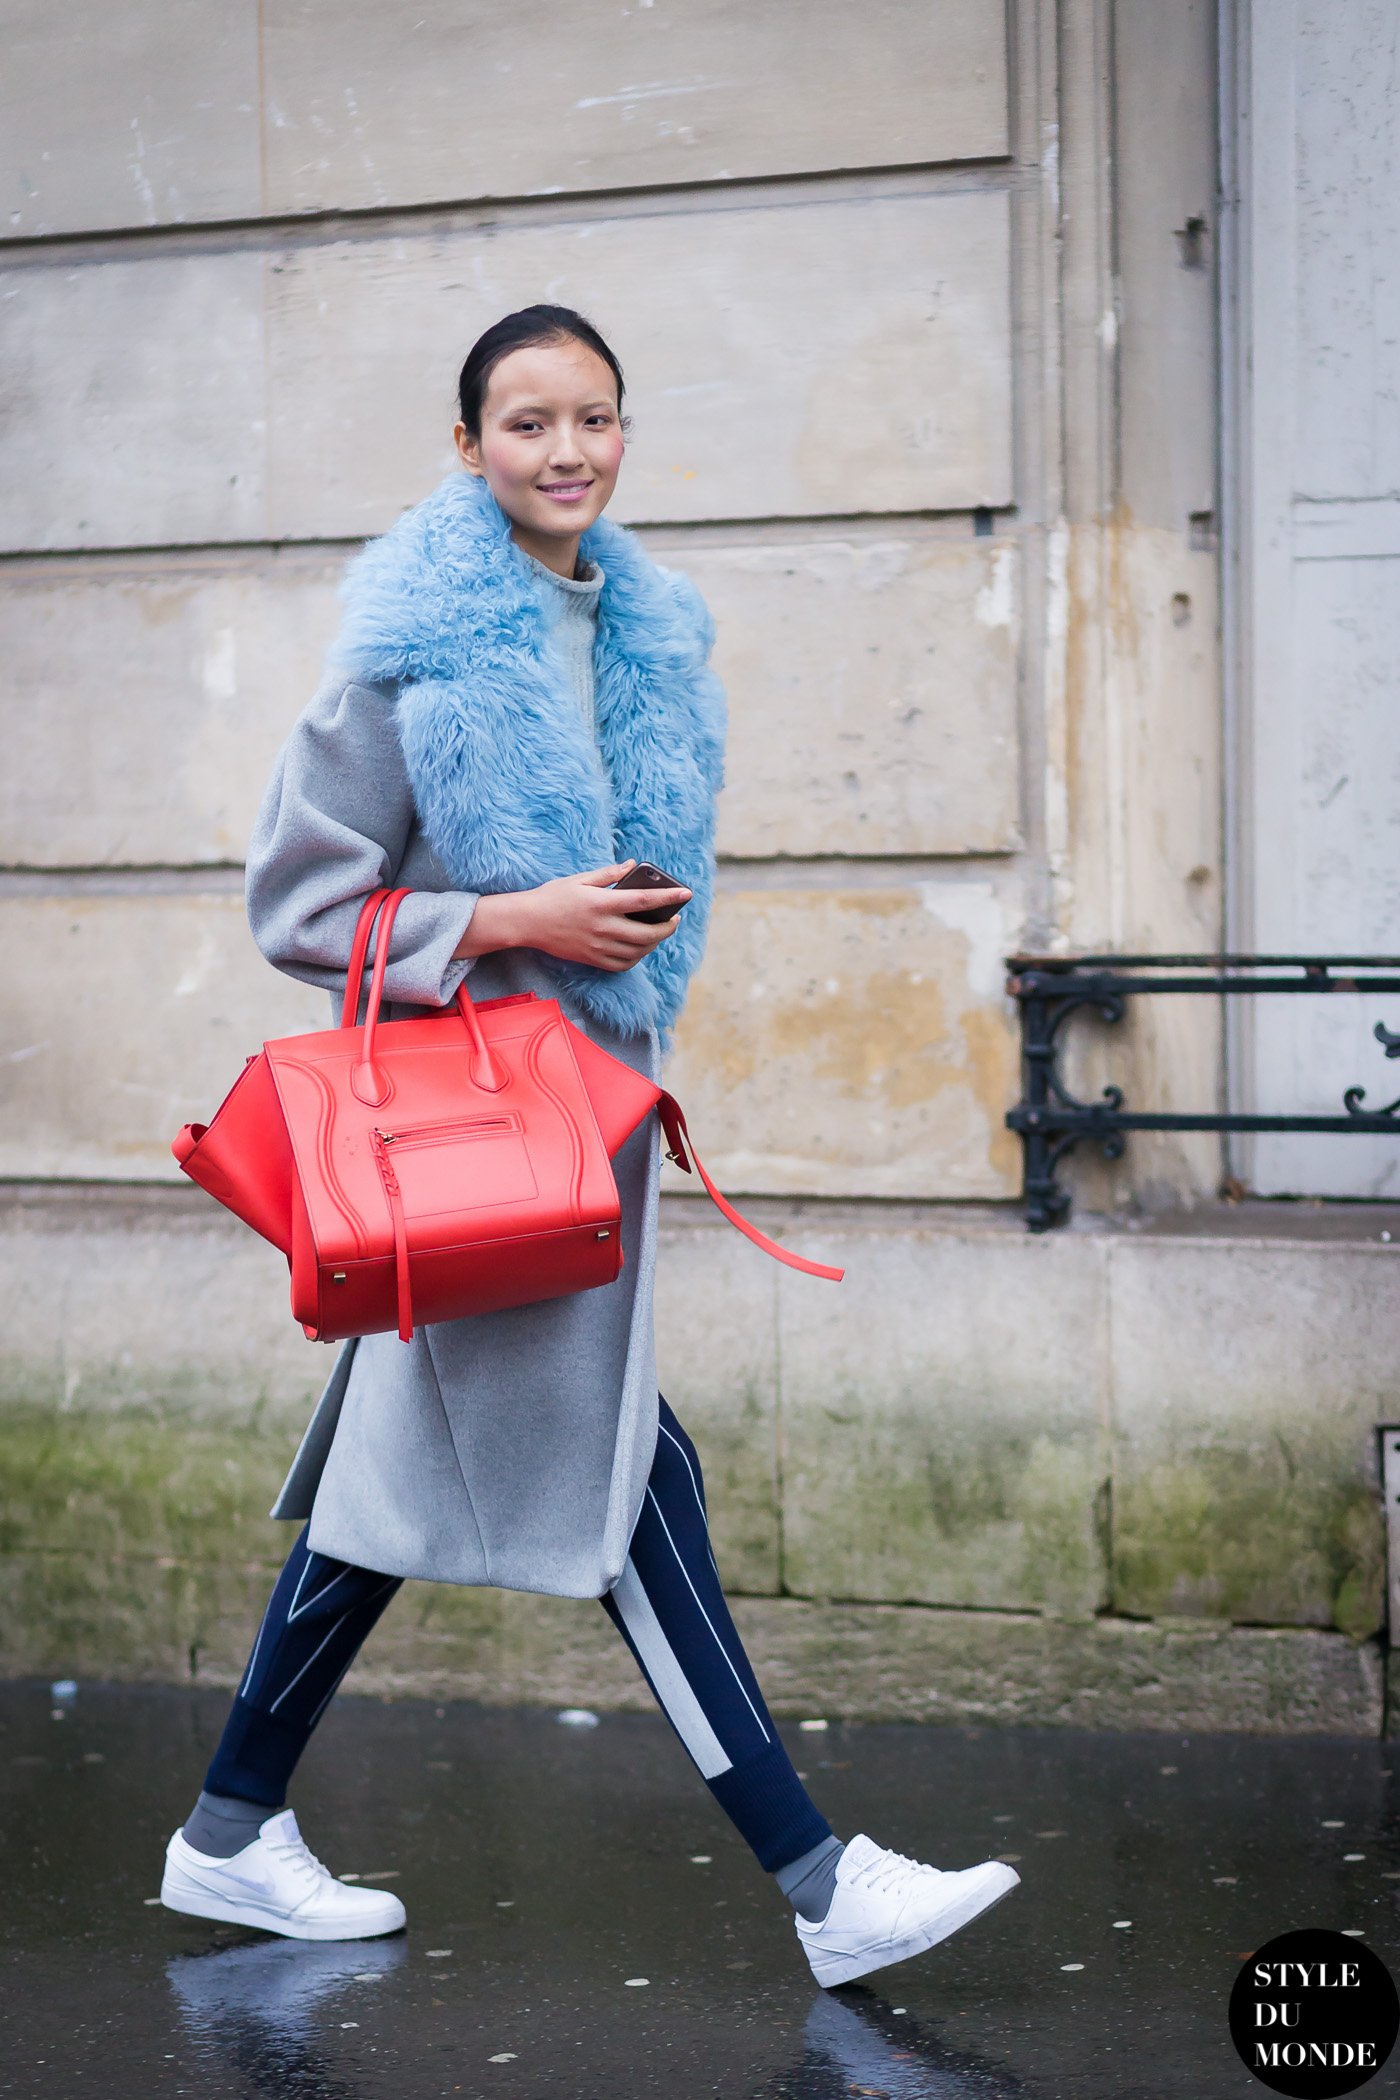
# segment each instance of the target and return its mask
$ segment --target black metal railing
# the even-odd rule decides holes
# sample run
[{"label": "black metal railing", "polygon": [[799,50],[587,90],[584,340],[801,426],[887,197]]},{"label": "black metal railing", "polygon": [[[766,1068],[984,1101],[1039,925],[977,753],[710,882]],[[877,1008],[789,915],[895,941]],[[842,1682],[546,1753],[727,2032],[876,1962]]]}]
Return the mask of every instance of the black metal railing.
[{"label": "black metal railing", "polygon": [[[1071,1095],[1058,1069],[1062,1028],[1076,1011],[1093,1008],[1109,1024],[1123,1020],[1129,999],[1149,995],[1400,994],[1400,957],[1326,957],[1211,955],[1089,956],[1019,956],[1007,957],[1008,991],[1020,1006],[1023,1097],[1005,1118],[1023,1142],[1023,1202],[1029,1230],[1043,1232],[1068,1216],[1071,1198],[1056,1178],[1060,1162],[1079,1142],[1091,1142],[1110,1160],[1123,1155],[1127,1134],[1134,1131],[1381,1133],[1400,1137],[1400,1097],[1383,1108],[1363,1109],[1366,1088],[1353,1085],[1343,1092],[1344,1113],[1333,1115],[1182,1114],[1127,1110],[1121,1088],[1107,1085],[1098,1101],[1084,1102]],[[1400,1035],[1377,1023],[1374,1032],[1389,1058],[1400,1058]]]}]

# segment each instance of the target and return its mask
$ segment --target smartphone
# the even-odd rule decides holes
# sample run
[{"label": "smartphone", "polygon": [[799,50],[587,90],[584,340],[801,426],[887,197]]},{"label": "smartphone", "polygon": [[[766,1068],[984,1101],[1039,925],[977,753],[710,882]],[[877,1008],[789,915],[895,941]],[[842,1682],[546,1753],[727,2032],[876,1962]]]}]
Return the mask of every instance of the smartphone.
[{"label": "smartphone", "polygon": [[[689,887],[651,863],[643,861],[611,886],[617,889],[652,889]],[[648,923],[661,923],[675,916],[685,906],[683,901],[680,905],[661,907],[627,913],[629,918]]]}]

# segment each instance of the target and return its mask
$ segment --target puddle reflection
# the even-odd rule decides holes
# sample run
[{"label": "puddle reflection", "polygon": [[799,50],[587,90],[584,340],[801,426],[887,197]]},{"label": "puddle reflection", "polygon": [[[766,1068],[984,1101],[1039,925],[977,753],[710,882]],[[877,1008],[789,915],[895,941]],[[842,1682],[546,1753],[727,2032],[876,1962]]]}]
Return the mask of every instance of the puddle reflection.
[{"label": "puddle reflection", "polygon": [[[332,2066],[315,2030],[334,1994],[389,1978],[409,1960],[405,1939],[372,1942],[312,1944],[285,1940],[214,1947],[170,1960],[165,1971],[190,2043],[240,2077],[249,2100],[265,2095],[281,2100],[353,2100],[362,2087],[355,2074]],[[748,2100],[1023,2100],[1029,2091],[1015,2074],[908,2014],[895,2015],[887,2001],[863,1986],[815,1997],[802,2029],[800,2054],[791,2069],[773,2074],[749,2093]]]},{"label": "puddle reflection", "polygon": [[385,1980],[408,1959],[404,1940],[310,1943],[281,1939],[209,1950],[172,1959],[165,1967],[181,2021],[192,2043],[241,2075],[250,2095],[275,2095],[280,2100],[354,2100],[355,2087],[332,2071],[313,2034],[311,2018],[331,1996],[353,1984]]},{"label": "puddle reflection", "polygon": [[887,2002],[865,1989],[853,1988],[837,1996],[824,1994],[815,2000],[804,2027],[802,2058],[793,2071],[776,2075],[754,2091],[749,2100],[850,2100],[853,2095],[871,2096],[871,2100],[1020,2100],[1028,2088],[1004,2067],[933,2032],[910,2015],[894,2016]]}]

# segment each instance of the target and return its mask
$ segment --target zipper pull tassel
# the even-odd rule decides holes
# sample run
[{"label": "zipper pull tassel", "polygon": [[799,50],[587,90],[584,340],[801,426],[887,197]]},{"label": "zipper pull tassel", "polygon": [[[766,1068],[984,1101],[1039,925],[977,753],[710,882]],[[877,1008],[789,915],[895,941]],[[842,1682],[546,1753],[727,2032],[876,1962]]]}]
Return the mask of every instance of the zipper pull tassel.
[{"label": "zipper pull tassel", "polygon": [[387,1152],[386,1145],[392,1135],[373,1130],[374,1148],[391,1215],[394,1243],[399,1339],[406,1343],[411,1342],[414,1330],[406,1224],[400,1184]]}]

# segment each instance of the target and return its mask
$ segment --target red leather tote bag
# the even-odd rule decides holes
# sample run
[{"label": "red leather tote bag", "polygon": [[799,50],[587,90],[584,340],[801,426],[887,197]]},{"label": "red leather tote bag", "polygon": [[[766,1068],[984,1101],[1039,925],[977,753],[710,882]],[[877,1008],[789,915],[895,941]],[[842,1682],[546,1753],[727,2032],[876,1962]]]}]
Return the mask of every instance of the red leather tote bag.
[{"label": "red leather tote bag", "polygon": [[[671,1095],[600,1048],[565,1016],[557,1001],[526,994],[475,1003],[463,983],[453,1007],[423,1018],[380,1023],[380,1006],[394,917],[407,890],[378,890],[367,898],[358,921],[339,1028],[270,1041],[249,1062],[209,1125],[185,1125],[171,1148],[186,1175],[284,1252],[290,1264],[292,1311],[309,1338],[329,1342],[394,1329],[407,1342],[418,1325],[456,1319],[607,1285],[621,1270],[620,1202],[611,1160],[654,1107],[659,1109],[670,1158],[688,1173],[693,1163],[713,1200],[736,1227],[774,1258],[813,1276],[839,1281],[845,1271],[805,1259],[781,1247],[740,1216],[714,1186],[690,1144],[683,1114]],[[364,1023],[355,1020],[372,934],[374,964]]]}]

